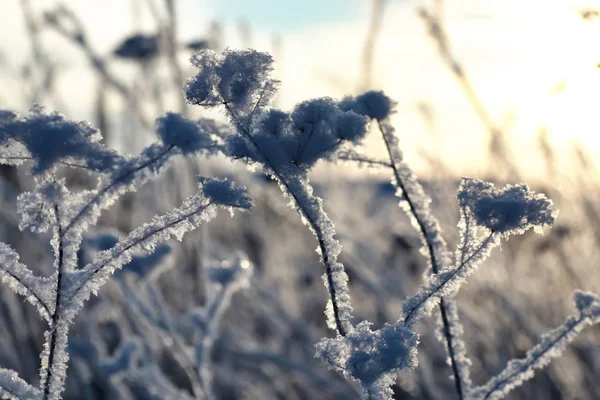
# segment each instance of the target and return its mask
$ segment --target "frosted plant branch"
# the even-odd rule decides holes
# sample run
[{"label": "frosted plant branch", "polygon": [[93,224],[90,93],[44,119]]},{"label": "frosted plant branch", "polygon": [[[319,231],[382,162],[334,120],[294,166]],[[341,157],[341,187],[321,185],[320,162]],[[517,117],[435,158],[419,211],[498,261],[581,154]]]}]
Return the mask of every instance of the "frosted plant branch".
[{"label": "frosted plant branch", "polygon": [[322,200],[314,195],[307,176],[308,172],[318,160],[332,156],[341,145],[348,142],[357,143],[365,136],[368,124],[367,119],[353,112],[341,110],[332,99],[324,98],[306,101],[297,105],[291,113],[267,108],[280,82],[271,78],[272,58],[267,54],[251,50],[243,51],[226,50],[221,56],[212,51],[202,51],[193,56],[190,62],[198,68],[198,73],[187,81],[184,90],[188,103],[205,107],[223,106],[238,133],[227,138],[228,154],[233,158],[261,164],[269,175],[277,181],[283,193],[291,199],[290,203],[317,237],[322,262],[325,267],[324,280],[328,289],[330,300],[327,307],[328,325],[344,337],[351,327],[352,310],[347,285],[347,277],[342,264],[338,262],[339,244],[335,238],[335,228],[322,207]]},{"label": "frosted plant branch", "polygon": [[398,140],[394,133],[393,127],[386,121],[376,120],[380,130],[390,159],[393,172],[395,186],[399,189],[397,195],[405,201],[408,207],[407,213],[420,232],[423,245],[426,249],[425,253],[429,258],[432,272],[436,273],[451,264],[446,247],[446,243],[441,234],[441,228],[437,220],[432,214],[429,206],[431,199],[425,193],[413,172],[403,160],[402,154],[398,146]]},{"label": "frosted plant branch", "polygon": [[86,196],[88,197],[75,215],[70,220],[65,228],[65,234],[75,227],[83,229],[97,220],[100,211],[109,207],[117,197],[142,185],[151,179],[158,177],[170,164],[175,156],[201,152],[211,155],[219,148],[209,133],[201,130],[200,126],[174,113],[167,113],[156,121],[156,127],[162,142],[153,144],[145,148],[140,155],[129,160],[125,160],[118,164],[115,170],[103,177],[97,189]]},{"label": "frosted plant branch", "polygon": [[455,294],[468,277],[474,273],[476,269],[489,255],[492,249],[500,243],[500,237],[492,231],[480,244],[477,249],[456,268],[450,268],[433,275],[421,285],[416,294],[406,300],[403,306],[403,319],[405,324],[412,327],[422,318],[430,314],[437,301],[443,297]]},{"label": "frosted plant branch", "polygon": [[358,153],[352,150],[345,150],[340,152],[336,155],[336,159],[344,161],[355,162],[359,164],[359,166],[367,166],[377,168],[385,167],[386,168],[392,168],[393,166],[391,163],[385,160],[371,158]]},{"label": "frosted plant branch", "polygon": [[[20,162],[23,161],[33,161],[34,159],[33,157],[27,156],[2,156],[2,159],[5,160],[4,164],[11,165],[15,165]],[[79,168],[83,169],[90,170],[90,168],[84,165],[80,165],[75,163],[71,163],[63,161],[57,162],[57,164],[58,164],[75,168]]]},{"label": "frosted plant branch", "polygon": [[442,322],[441,331],[442,329],[440,341],[446,341],[446,349],[453,372],[454,380],[457,393],[459,398],[463,399],[465,394],[469,391],[471,386],[470,371],[471,362],[467,355],[466,344],[463,338],[464,330],[459,318],[457,302],[452,298],[440,298],[440,307]]},{"label": "frosted plant branch", "polygon": [[[53,242],[53,246],[55,254],[56,282],[56,293],[54,305],[54,311],[49,326],[49,330],[45,333],[46,339],[42,356],[42,364],[40,385],[43,391],[43,399],[51,399],[59,397],[66,374],[66,364],[68,360],[68,356],[65,352],[67,336],[68,323],[65,323],[61,314],[63,305],[62,303],[63,299],[64,257],[64,247],[61,215],[59,211],[59,207],[56,202],[53,206],[55,223],[56,225]],[[57,347],[61,349],[61,354],[56,354]],[[52,389],[53,394],[49,393]]]},{"label": "frosted plant branch", "polygon": [[[73,218],[69,221],[64,230],[66,234],[83,219],[88,214],[97,214],[100,210],[102,206],[107,207],[112,204],[110,197],[116,197],[122,193],[115,192],[110,192],[115,188],[119,188],[124,183],[131,180],[136,174],[146,169],[150,170],[158,165],[163,158],[166,159],[168,155],[174,148],[172,145],[165,147],[161,145],[154,145],[144,151],[149,157],[135,159],[129,162],[127,167],[124,167],[122,172],[116,174],[115,178],[108,181],[97,190],[87,203],[85,203]],[[132,186],[129,190],[133,190]],[[96,210],[93,209],[96,205]]]},{"label": "frosted plant branch", "polygon": [[[448,267],[451,262],[449,257],[446,243],[441,234],[441,228],[437,220],[430,210],[431,199],[427,196],[413,172],[403,160],[403,156],[398,144],[398,140],[388,119],[394,108],[394,103],[381,92],[369,91],[353,99],[347,97],[342,103],[343,107],[349,108],[376,120],[390,160],[388,164],[393,172],[393,183],[397,189],[396,195],[401,198],[403,208],[421,235],[422,251],[430,263],[432,273],[437,274],[440,270]],[[457,358],[468,360],[463,352],[464,344],[460,334],[462,330],[454,304],[449,304],[444,298],[440,298],[440,311],[442,323],[442,332],[453,373],[456,389],[459,399],[463,399],[464,386],[468,384],[469,379],[468,362],[458,364]]]},{"label": "frosted plant branch", "polygon": [[31,399],[33,400],[41,398],[41,392],[23,380],[13,371],[2,368],[0,368],[0,399],[15,400]]},{"label": "frosted plant branch", "polygon": [[233,209],[248,209],[252,206],[250,200],[241,188],[234,187],[230,182],[211,179],[201,179],[203,192],[191,196],[179,207],[161,216],[156,216],[149,222],[136,229],[110,249],[100,253],[93,262],[85,266],[82,271],[74,274],[78,282],[74,284],[70,292],[69,300],[73,307],[77,307],[103,284],[115,270],[131,260],[131,254],[139,251],[152,252],[158,244],[167,240],[172,236],[181,241],[185,233],[198,227],[202,223],[214,218],[217,206]]},{"label": "frosted plant branch", "polygon": [[[322,200],[313,194],[307,178],[303,173],[284,175],[277,170],[275,164],[266,153],[260,153],[268,170],[278,183],[284,195],[293,199],[292,205],[299,213],[316,237],[318,242],[318,250],[321,257],[321,261],[325,267],[324,280],[329,292],[330,300],[328,304],[328,325],[344,337],[351,326],[351,308],[347,285],[347,276],[341,263],[337,262],[337,255],[339,254],[338,243],[334,237],[333,224],[329,219],[322,207]],[[245,133],[246,137],[251,140],[257,151],[261,151],[258,143],[253,140],[251,134]],[[235,114],[230,113],[231,117],[235,119]],[[334,316],[332,321],[330,315]]]},{"label": "frosted plant branch", "polygon": [[5,243],[0,242],[0,278],[3,283],[7,283],[10,288],[16,293],[21,295],[31,304],[36,308],[42,317],[49,322],[51,317],[53,308],[52,305],[54,296],[55,296],[52,282],[48,279],[37,277],[24,265],[19,262],[19,255]]},{"label": "frosted plant branch", "polygon": [[[460,399],[464,399],[464,394],[470,391],[472,383],[470,377],[470,370],[471,362],[467,354],[466,344],[463,338],[464,330],[459,318],[457,302],[452,298],[440,298],[440,306],[442,322],[442,335],[445,339],[447,343],[447,349],[453,371],[457,393]],[[468,254],[467,250],[470,243],[477,243],[477,230],[472,227],[470,215],[468,214],[465,206],[461,210],[461,218],[458,225],[461,236],[461,242],[459,247],[456,252],[456,260],[460,260],[460,266],[464,263]]]},{"label": "frosted plant branch", "polygon": [[[398,144],[398,140],[389,122],[383,122],[378,119],[378,126],[382,135],[391,163],[395,182],[399,190],[398,196],[403,196],[408,206],[409,215],[415,220],[420,230],[423,246],[427,248],[427,253],[431,266],[431,271],[435,274],[450,264],[446,243],[441,234],[441,228],[438,221],[433,215],[429,207],[431,201],[422,188],[414,174],[404,162]],[[457,312],[451,312],[456,309],[456,304],[448,304],[448,300],[440,296],[440,310],[443,334],[453,373],[458,399],[463,400],[463,394],[469,375],[468,364],[462,369],[457,361],[456,347],[464,348],[460,329],[452,329],[460,326]]]},{"label": "frosted plant branch", "polygon": [[504,370],[494,377],[484,385],[474,388],[468,395],[468,400],[496,400],[504,398],[508,393],[533,377],[535,370],[545,367],[554,358],[560,356],[568,344],[572,342],[585,327],[596,324],[600,321],[600,299],[592,294],[580,291],[576,291],[573,296],[578,311],[578,315],[568,317],[563,325],[543,335],[539,343],[528,351],[525,358],[510,361]]},{"label": "frosted plant branch", "polygon": [[[189,155],[204,152],[210,154],[219,147],[208,131],[216,125],[206,121],[194,122],[169,112],[156,120],[156,129],[161,142],[148,146],[138,157],[126,158],[102,146],[100,133],[88,123],[70,121],[58,113],[47,113],[40,106],[33,106],[30,116],[22,117],[11,111],[0,110],[0,163],[18,165],[31,158],[30,172],[34,176],[36,185],[32,191],[23,193],[17,198],[17,208],[21,217],[20,228],[38,232],[51,231],[55,273],[50,278],[37,278],[18,259],[18,255],[6,244],[0,242],[0,278],[9,284],[14,291],[25,296],[48,323],[41,359],[39,395],[20,394],[34,392],[11,371],[0,373],[0,391],[4,397],[11,396],[49,400],[59,400],[64,387],[69,356],[67,345],[70,325],[86,300],[101,287],[115,270],[130,260],[133,252],[140,251],[153,253],[157,245],[173,236],[181,240],[185,233],[213,217],[218,207],[233,210],[250,208],[252,204],[244,188],[233,185],[230,181],[198,177],[200,192],[190,197],[179,207],[134,230],[125,238],[81,268],[78,264],[77,255],[82,243],[83,233],[97,222],[101,210],[107,208],[123,193],[134,190],[148,180],[161,174],[175,155]],[[91,191],[70,192],[64,179],[57,179],[58,168],[63,166],[84,168],[99,179],[98,187]]]}]

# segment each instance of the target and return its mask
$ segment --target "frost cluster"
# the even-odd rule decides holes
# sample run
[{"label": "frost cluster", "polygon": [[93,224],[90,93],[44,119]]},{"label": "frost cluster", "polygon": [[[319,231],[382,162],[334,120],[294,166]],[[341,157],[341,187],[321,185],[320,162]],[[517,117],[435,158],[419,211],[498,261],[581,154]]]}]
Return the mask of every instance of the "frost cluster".
[{"label": "frost cluster", "polygon": [[[253,205],[245,189],[226,180],[199,177],[199,191],[183,201],[180,206],[153,218],[124,237],[105,235],[97,237],[95,244],[83,240],[83,235],[97,223],[101,211],[109,207],[123,194],[162,174],[176,156],[210,155],[216,152],[216,133],[207,130],[216,124],[194,122],[172,112],[156,120],[157,133],[161,141],[148,146],[137,156],[125,157],[103,147],[100,133],[87,122],[74,122],[55,112],[49,113],[37,106],[32,108],[30,115],[22,117],[11,111],[0,110],[0,163],[11,165],[29,164],[37,186],[18,197],[17,204],[21,219],[20,228],[38,232],[50,232],[55,272],[49,277],[38,277],[19,261],[19,255],[6,244],[0,242],[0,279],[34,306],[48,324],[41,360],[39,388],[35,388],[22,380],[12,371],[0,369],[0,397],[23,399],[60,399],[64,387],[69,357],[67,344],[70,325],[87,300],[117,271],[127,264],[140,278],[149,275],[169,249],[164,243],[172,237],[182,240],[183,235],[214,217],[218,208],[246,210]],[[97,186],[91,190],[71,191],[59,174],[63,168],[81,168],[97,178]],[[114,371],[132,363],[139,352],[135,342],[124,346],[111,362],[104,365],[107,371]],[[88,252],[90,245],[95,245],[95,253]]]}]

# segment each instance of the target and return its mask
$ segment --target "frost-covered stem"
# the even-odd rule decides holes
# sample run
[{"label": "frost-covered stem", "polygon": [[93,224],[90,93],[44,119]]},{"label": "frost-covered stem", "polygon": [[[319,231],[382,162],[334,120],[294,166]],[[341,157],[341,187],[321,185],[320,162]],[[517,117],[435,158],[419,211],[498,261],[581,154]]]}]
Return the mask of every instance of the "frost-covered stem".
[{"label": "frost-covered stem", "polygon": [[[51,319],[49,336],[46,343],[48,352],[47,357],[46,373],[44,379],[42,379],[43,389],[43,400],[49,399],[51,394],[50,392],[52,380],[60,380],[52,386],[59,388],[64,386],[62,382],[67,377],[63,374],[55,373],[58,368],[58,363],[67,361],[65,360],[57,360],[56,352],[59,333],[65,335],[68,328],[68,323],[61,323],[61,307],[64,270],[63,272],[64,256],[63,233],[58,204],[54,204],[54,210],[57,228],[58,249],[57,254],[57,271],[56,294],[54,312]],[[64,327],[65,332],[58,332],[63,330]]]},{"label": "frost-covered stem", "polygon": [[5,399],[39,399],[41,394],[38,389],[32,386],[18,376],[19,375],[14,371],[6,369],[0,367],[0,398]]},{"label": "frost-covered stem", "polygon": [[[203,392],[201,382],[201,378],[194,367],[194,362],[189,356],[179,336],[176,332],[170,317],[166,309],[161,293],[156,288],[153,283],[149,283],[148,288],[155,300],[154,302],[157,306],[159,314],[160,313],[165,324],[170,338],[170,344],[168,340],[164,340],[164,341],[173,353],[173,356],[187,375],[193,394],[195,398],[202,398]],[[135,298],[135,293],[131,292],[133,293]]]},{"label": "frost-covered stem", "polygon": [[420,315],[421,308],[433,297],[450,283],[454,281],[456,276],[464,270],[470,263],[476,256],[486,250],[494,237],[494,233],[492,230],[489,235],[480,245],[461,265],[444,275],[444,279],[432,289],[426,291],[428,292],[426,296],[422,298],[405,313],[404,324],[407,325],[412,326]]},{"label": "frost-covered stem", "polygon": [[446,302],[443,296],[440,300],[440,308],[441,316],[443,324],[443,331],[446,342],[449,358],[450,356],[452,371],[453,371],[455,387],[459,398],[461,400],[463,399],[463,379],[460,373],[460,370],[457,364],[455,353],[454,343],[453,342],[454,338],[450,329],[450,324],[448,316],[446,309]]},{"label": "frost-covered stem", "polygon": [[44,300],[37,295],[28,285],[28,284],[17,275],[4,265],[0,264],[0,278],[2,278],[3,273],[10,278],[16,284],[24,289],[28,296],[32,296],[35,300],[36,306],[42,308],[44,312],[42,315],[43,318],[48,321],[51,315],[50,311]]},{"label": "frost-covered stem", "polygon": [[422,237],[426,244],[431,263],[432,271],[434,274],[439,272],[439,260],[437,259],[433,244],[428,238],[441,237],[441,232],[430,232],[427,227],[424,221],[420,218],[420,214],[425,212],[431,214],[429,210],[422,210],[418,211],[412,197],[412,193],[409,193],[399,170],[399,165],[403,161],[399,157],[398,152],[392,149],[392,144],[389,137],[392,133],[386,131],[379,120],[377,120],[378,126],[381,132],[390,160],[390,166],[393,171],[396,183],[404,195],[404,197],[409,207],[410,212],[414,217],[419,227]]},{"label": "frost-covered stem", "polygon": [[[469,360],[466,353],[465,343],[462,337],[463,332],[463,328],[458,315],[458,307],[456,301],[452,298],[440,298],[440,304],[441,314],[443,325],[443,331],[447,346],[453,372],[457,393],[460,399],[464,399],[464,394],[470,390],[471,384],[469,366]],[[475,230],[471,230],[471,217],[464,207],[461,211],[464,224],[464,229],[461,242],[460,251],[460,266],[464,263],[467,256],[467,247],[470,242],[476,239]]]},{"label": "frost-covered stem", "polygon": [[141,237],[132,239],[125,243],[121,243],[121,247],[107,259],[95,266],[93,270],[88,271],[89,276],[87,280],[79,285],[76,289],[72,291],[72,295],[67,301],[70,302],[79,295],[86,285],[93,277],[101,272],[105,268],[111,265],[112,262],[119,259],[124,254],[128,252],[132,249],[164,231],[191,217],[196,214],[200,213],[208,207],[210,206],[210,202],[209,204],[204,204],[196,208],[192,211],[184,215],[179,217],[173,221],[169,221],[163,225],[148,231]]},{"label": "frost-covered stem", "polygon": [[[5,160],[14,160],[33,161],[34,159],[33,157],[29,156],[4,156],[3,154],[2,159]],[[75,168],[80,168],[90,170],[90,168],[84,165],[73,163],[61,161],[57,161],[56,163],[58,164],[67,166]]]},{"label": "frost-covered stem", "polygon": [[[325,242],[325,235],[321,226],[312,215],[303,202],[298,198],[303,195],[313,200],[318,200],[315,196],[308,192],[298,193],[277,169],[274,163],[270,161],[269,156],[262,151],[250,133],[248,128],[242,124],[228,104],[228,102],[223,103],[231,118],[236,124],[243,135],[251,142],[254,147],[261,155],[267,163],[272,175],[293,199],[302,217],[304,217],[311,229],[316,235],[323,263],[325,267],[325,272],[330,299],[337,332],[342,336],[346,336],[347,328],[351,327],[351,322],[347,319],[344,320],[341,316],[338,295],[336,291],[333,271],[336,263],[334,255]],[[327,218],[327,215],[321,215],[320,218]],[[339,273],[344,274],[343,268]],[[300,185],[292,185],[296,188]]]},{"label": "frost-covered stem", "polygon": [[546,341],[542,339],[541,343],[536,346],[529,351],[525,359],[511,361],[505,369],[483,386],[474,390],[475,394],[469,398],[483,400],[494,398],[502,398],[512,390],[525,381],[533,377],[533,370],[541,368],[548,364],[551,358],[558,357],[562,352],[562,348],[575,339],[577,334],[587,325],[594,323],[585,315],[581,314],[577,317],[569,317],[562,326],[547,334],[547,337],[554,337],[550,340]]},{"label": "frost-covered stem", "polygon": [[215,336],[217,332],[219,323],[225,307],[227,295],[227,288],[222,288],[214,299],[213,299],[207,312],[207,324],[200,344],[197,351],[199,351],[197,369],[197,374],[200,379],[200,383],[204,391],[207,400],[214,400],[214,395],[212,389],[212,374],[210,368],[210,357],[212,348],[215,340]]},{"label": "frost-covered stem", "polygon": [[[152,295],[158,296],[154,302],[158,307],[162,317],[167,327],[168,333],[163,332],[160,322],[154,315],[154,311],[142,301],[136,291],[130,287],[130,284],[122,280],[117,280],[126,298],[124,303],[127,311],[131,313],[134,322],[138,331],[147,329],[156,332],[165,347],[171,351],[175,360],[184,371],[189,379],[193,394],[195,399],[203,399],[204,395],[200,384],[200,380],[197,374],[194,361],[189,355],[180,339],[167,315],[162,297],[159,291],[150,284]],[[138,320],[145,326],[140,326]],[[138,312],[142,316],[138,319]]]},{"label": "frost-covered stem", "polygon": [[352,161],[356,162],[360,164],[365,164],[373,166],[385,167],[389,168],[393,168],[392,164],[386,161],[382,160],[374,159],[357,154],[338,154],[336,159],[347,161]]},{"label": "frost-covered stem", "polygon": [[[378,126],[382,135],[390,161],[390,166],[393,170],[395,181],[402,192],[409,207],[409,211],[417,222],[423,240],[426,244],[431,265],[432,273],[437,274],[440,269],[440,260],[437,259],[433,244],[430,238],[437,237],[441,237],[441,232],[438,230],[431,231],[422,219],[420,214],[425,213],[429,214],[429,218],[435,218],[429,210],[421,210],[418,212],[415,204],[412,199],[412,193],[409,192],[401,176],[398,166],[402,161],[399,157],[399,152],[392,150],[392,144],[389,135],[394,134],[391,132],[386,132],[380,121],[381,120],[377,120]],[[450,327],[450,323],[446,309],[446,303],[442,297],[439,304],[443,326],[443,331],[454,377],[455,386],[459,399],[463,400],[462,378],[456,360],[454,348],[454,339]],[[436,220],[434,226],[439,226]],[[417,185],[419,183],[415,180]]]},{"label": "frost-covered stem", "polygon": [[66,234],[81,218],[87,210],[102,199],[102,196],[120,183],[127,179],[137,172],[152,165],[170,152],[176,146],[170,145],[162,152],[153,158],[147,161],[141,165],[120,175],[107,186],[98,191],[98,193],[86,204],[80,210],[66,226],[63,233]]}]

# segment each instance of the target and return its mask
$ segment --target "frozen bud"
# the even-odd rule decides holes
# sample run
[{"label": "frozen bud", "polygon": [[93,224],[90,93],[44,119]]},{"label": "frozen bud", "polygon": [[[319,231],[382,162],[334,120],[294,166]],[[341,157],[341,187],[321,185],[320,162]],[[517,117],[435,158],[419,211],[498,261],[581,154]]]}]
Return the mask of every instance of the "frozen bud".
[{"label": "frozen bud", "polygon": [[373,119],[381,120],[385,119],[394,112],[395,102],[393,101],[381,91],[368,91],[356,97],[357,98],[347,97],[340,102],[340,108],[344,110],[350,110]]},{"label": "frozen bud", "polygon": [[183,117],[179,114],[175,113],[168,113],[156,120],[156,131],[163,142],[167,145],[171,145],[179,148],[183,154],[192,153],[204,148],[208,148],[216,144],[207,133],[201,131],[199,126],[194,122]]},{"label": "frozen bud", "polygon": [[350,111],[351,112],[341,112],[338,117],[338,123],[336,131],[336,136],[341,139],[355,142],[363,139],[368,132],[369,122],[365,117]]},{"label": "frozen bud", "polygon": [[467,206],[478,224],[495,232],[507,235],[523,233],[530,228],[538,230],[544,226],[553,224],[557,216],[557,211],[552,206],[552,201],[542,194],[537,194],[529,189],[526,184],[508,185],[503,189],[496,189],[494,185],[477,179],[463,179],[459,190],[458,199],[461,206]]},{"label": "frozen bud", "polygon": [[225,179],[221,180],[212,178],[207,178],[199,176],[198,179],[201,185],[204,195],[210,199],[211,203],[221,205],[248,209],[252,207],[252,202],[250,197],[247,192],[245,187],[236,185],[232,181]]}]

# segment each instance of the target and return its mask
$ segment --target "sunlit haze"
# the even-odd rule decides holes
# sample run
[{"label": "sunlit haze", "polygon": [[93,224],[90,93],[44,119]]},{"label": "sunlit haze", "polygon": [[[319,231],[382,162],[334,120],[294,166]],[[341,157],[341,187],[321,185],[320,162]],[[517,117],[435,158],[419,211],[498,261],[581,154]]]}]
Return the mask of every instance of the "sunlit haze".
[{"label": "sunlit haze", "polygon": [[[600,99],[600,70],[596,67],[600,54],[596,49],[600,23],[581,19],[580,12],[587,4],[571,1],[469,1],[445,1],[444,20],[452,51],[464,69],[480,102],[511,143],[511,151],[526,172],[537,176],[544,173],[544,163],[539,148],[538,137],[543,130],[558,151],[558,162],[566,172],[573,166],[571,145],[578,142],[593,155],[600,150],[599,125],[595,110]],[[177,3],[179,16],[178,36],[183,40],[208,34],[211,22],[218,21],[223,25],[223,46],[238,47],[249,46],[272,52],[276,59],[276,73],[283,83],[277,105],[287,107],[311,96],[341,96],[357,92],[361,81],[361,61],[372,12],[370,2],[353,0],[317,1],[204,1],[182,0]],[[488,164],[488,130],[469,102],[459,82],[444,62],[417,11],[426,2],[408,1],[388,1],[385,6],[383,23],[374,51],[371,87],[383,90],[399,103],[394,121],[399,132],[408,161],[425,174],[429,167],[423,153],[444,161],[456,175],[484,173]],[[110,52],[125,35],[139,31],[151,32],[156,24],[145,1],[108,0],[100,2],[88,0],[66,1],[84,22],[92,45],[101,55]],[[63,70],[58,76],[58,89],[70,115],[75,118],[89,118],[94,84],[87,61],[74,46],[51,32],[42,38],[52,49],[51,56]],[[0,81],[5,88],[0,95],[1,104],[21,109],[27,108],[22,97],[6,94],[23,92],[13,74],[30,54],[29,41],[24,29],[23,16],[17,0],[8,0],[0,17],[0,46],[7,73],[0,74]],[[38,12],[56,3],[49,0],[31,0],[32,5]],[[116,63],[127,74],[135,73]],[[381,150],[374,147],[367,150],[376,154]]]}]

